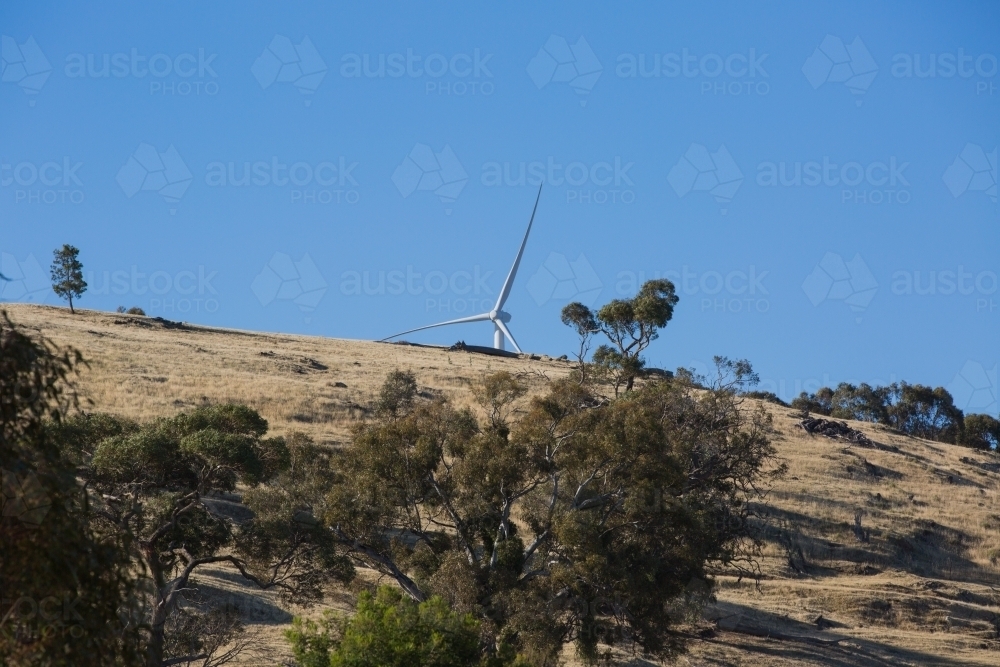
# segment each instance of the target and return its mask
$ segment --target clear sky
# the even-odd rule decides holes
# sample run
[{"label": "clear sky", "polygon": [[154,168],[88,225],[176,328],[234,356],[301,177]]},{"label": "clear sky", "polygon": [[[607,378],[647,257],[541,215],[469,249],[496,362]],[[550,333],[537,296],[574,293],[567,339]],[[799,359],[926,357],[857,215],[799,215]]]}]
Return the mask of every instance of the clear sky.
[{"label": "clear sky", "polygon": [[[572,352],[573,334],[559,323],[559,309],[574,298],[596,305],[631,294],[648,277],[674,279],[680,298],[673,320],[647,353],[652,366],[704,368],[715,354],[751,359],[768,389],[784,397],[838,381],[907,381],[949,386],[964,409],[997,413],[997,363],[1000,358],[1000,221],[996,188],[1000,111],[1000,4],[957,2],[497,3],[3,2],[0,6],[3,66],[0,105],[0,270],[13,281],[0,286],[0,300],[58,302],[46,284],[52,249],[66,242],[79,246],[90,288],[78,305],[98,309],[139,306],[151,315],[209,325],[365,339],[489,309],[516,253],[540,181],[544,184],[538,215],[507,309],[522,349],[554,355]],[[492,325],[479,323],[413,334],[414,342],[490,344]]]}]

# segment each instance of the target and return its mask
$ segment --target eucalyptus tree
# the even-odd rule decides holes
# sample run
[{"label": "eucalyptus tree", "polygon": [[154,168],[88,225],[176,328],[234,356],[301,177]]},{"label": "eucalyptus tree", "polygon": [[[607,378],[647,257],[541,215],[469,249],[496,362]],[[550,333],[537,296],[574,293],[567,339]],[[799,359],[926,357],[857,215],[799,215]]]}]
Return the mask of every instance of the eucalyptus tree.
[{"label": "eucalyptus tree", "polygon": [[[349,580],[354,573],[349,561],[339,553],[329,531],[320,526],[307,507],[280,490],[300,450],[282,438],[266,437],[268,423],[255,411],[239,404],[212,405],[142,424],[105,415],[81,415],[58,427],[61,438],[73,444],[81,475],[90,490],[98,530],[122,539],[145,594],[139,593],[124,614],[127,623],[141,630],[147,665],[155,667],[211,658],[205,647],[222,647],[197,629],[215,627],[232,634],[233,623],[216,623],[226,615],[219,609],[198,610],[196,573],[210,566],[231,568],[246,584],[263,590],[274,589],[286,600],[307,603],[320,599],[327,582]],[[170,630],[182,630],[188,640],[180,643]],[[195,615],[194,621],[180,618]]]},{"label": "eucalyptus tree", "polygon": [[73,349],[60,349],[42,337],[13,324],[5,312],[0,312],[0,473],[2,480],[0,511],[0,664],[13,667],[40,665],[72,667],[140,665],[137,634],[119,624],[116,611],[126,603],[135,588],[122,540],[94,529],[95,514],[77,477],[73,460],[64,452],[63,443],[52,435],[51,425],[61,423],[78,404],[72,381],[83,359]]},{"label": "eucalyptus tree", "polygon": [[627,299],[616,299],[603,306],[595,313],[587,306],[578,302],[569,303],[562,311],[562,323],[574,328],[580,338],[579,360],[584,373],[583,358],[589,346],[590,337],[597,333],[603,334],[610,343],[599,346],[593,356],[595,370],[607,377],[617,393],[623,385],[626,391],[633,390],[635,378],[640,374],[644,365],[642,353],[659,336],[659,332],[672,319],[674,306],[679,302],[673,283],[663,278],[645,282],[634,297]]},{"label": "eucalyptus tree", "polygon": [[675,626],[712,590],[712,564],[754,570],[753,499],[759,499],[772,475],[780,474],[769,439],[769,415],[741,404],[739,393],[754,374],[747,363],[719,359],[723,373],[714,385],[703,391],[681,378],[645,383],[611,402],[594,395],[588,385],[569,380],[553,382],[547,394],[524,402],[524,388],[516,376],[503,372],[488,376],[475,388],[479,411],[439,401],[415,401],[409,409],[379,415],[355,429],[352,446],[326,459],[313,506],[338,542],[354,560],[395,581],[407,596],[419,603],[438,595],[458,613],[472,613],[482,625],[488,655],[515,651],[533,664],[554,664],[564,643],[575,642],[583,656],[595,657],[598,645],[631,642],[662,657],[682,648]]}]

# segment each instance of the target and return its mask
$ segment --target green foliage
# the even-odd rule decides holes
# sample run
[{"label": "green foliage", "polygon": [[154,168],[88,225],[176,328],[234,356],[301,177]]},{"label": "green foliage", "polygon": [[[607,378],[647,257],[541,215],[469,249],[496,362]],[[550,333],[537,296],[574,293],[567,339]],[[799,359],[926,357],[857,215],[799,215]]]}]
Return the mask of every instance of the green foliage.
[{"label": "green foliage", "polygon": [[514,403],[526,393],[526,389],[513,374],[506,371],[500,371],[486,376],[473,386],[473,395],[476,401],[486,414],[490,425],[496,430],[506,429],[509,412]]},{"label": "green foliage", "polygon": [[784,407],[789,407],[789,404],[783,400],[773,392],[765,391],[748,391],[743,393],[744,397],[762,400]]},{"label": "green foliage", "polygon": [[814,393],[801,392],[799,396],[793,399],[790,405],[794,408],[806,412],[810,412],[829,416],[833,408],[833,390],[827,387],[822,387]]},{"label": "green foliage", "polygon": [[127,309],[123,306],[119,306],[116,310],[117,313],[124,314],[145,316],[146,314],[142,308],[135,306],[131,307]]},{"label": "green foliage", "polygon": [[328,613],[318,622],[295,619],[291,630],[285,632],[300,667],[476,667],[514,667],[518,665],[510,654],[493,659],[481,657],[479,624],[471,614],[456,613],[441,597],[433,597],[418,603],[402,595],[397,589],[382,586],[374,596],[367,592],[361,593],[354,616],[348,619]]},{"label": "green foliage", "polygon": [[629,355],[607,345],[601,345],[595,351],[592,358],[591,375],[596,382],[612,385],[616,397],[623,386],[628,390],[635,377],[640,375],[644,366],[644,360],[636,355]]},{"label": "green foliage", "polygon": [[990,441],[988,435],[984,441],[979,437],[988,433],[990,429],[982,430],[987,421],[972,419],[973,435],[965,436],[964,431],[969,419],[954,403],[953,398],[945,388],[900,382],[885,386],[872,387],[864,383],[857,386],[843,382],[834,389],[824,387],[812,394],[804,392],[791,402],[791,407],[841,419],[852,419],[883,424],[908,435],[950,443],[963,443],[978,447]]},{"label": "green foliage", "polygon": [[245,558],[248,568],[264,580],[273,564],[283,562],[289,552],[298,552],[296,567],[288,570],[280,581],[283,591],[294,591],[294,596],[300,603],[322,600],[324,586],[333,581],[347,582],[354,578],[354,565],[338,548],[333,533],[314,516],[323,509],[310,504],[309,498],[320,498],[329,487],[329,478],[333,473],[329,466],[330,451],[317,446],[304,434],[291,434],[288,443],[288,462],[270,483],[246,490],[243,500],[255,513],[254,521],[243,526],[236,537],[237,551]]},{"label": "green foliage", "polygon": [[262,437],[268,431],[268,422],[253,409],[243,405],[235,404],[222,404],[213,406],[201,407],[189,413],[183,413],[174,418],[175,425],[182,433],[187,434],[212,429],[216,431],[256,438]]},{"label": "green foliage", "polygon": [[571,326],[579,336],[584,337],[594,333],[599,330],[594,314],[589,308],[578,302],[573,302],[564,307],[561,313],[561,320],[564,325]]},{"label": "green foliage", "polygon": [[[71,438],[73,455],[92,494],[89,500],[99,513],[98,529],[127,543],[133,569],[147,583],[151,593],[144,599],[136,622],[147,629],[143,641],[148,666],[185,657],[181,650],[219,650],[236,630],[228,617],[194,611],[180,603],[198,592],[191,575],[201,566],[220,563],[235,568],[246,582],[265,589],[276,589],[284,599],[305,604],[320,600],[328,582],[352,578],[353,566],[340,552],[331,532],[317,521],[297,485],[324,461],[309,449],[315,447],[302,436],[293,436],[291,449],[283,438],[266,438],[268,422],[253,409],[237,404],[204,406],[175,416],[139,424],[104,415],[79,416],[51,429]],[[234,502],[230,494],[239,487],[245,489],[243,506]]]},{"label": "green foliage", "polygon": [[581,363],[581,379],[585,380],[586,367],[582,365],[590,336],[598,332],[603,333],[612,345],[601,345],[594,353],[594,362],[598,377],[607,381],[615,387],[616,396],[621,385],[630,392],[643,366],[641,354],[659,336],[659,330],[665,327],[672,317],[674,306],[679,302],[673,285],[669,280],[660,279],[644,282],[637,295],[630,299],[616,299],[600,308],[596,314],[583,304],[576,302],[566,305],[561,314],[562,322],[576,331],[581,341],[578,357]]},{"label": "green foliage", "polygon": [[73,298],[79,298],[87,290],[87,284],[83,278],[82,270],[83,266],[78,258],[79,250],[71,245],[65,244],[60,248],[55,250],[51,270],[52,288],[56,295],[67,300],[73,313]]},{"label": "green foliage", "polygon": [[1000,421],[990,415],[980,414],[971,414],[964,417],[964,432],[962,438],[962,444],[978,449],[986,450],[990,449],[997,450],[1000,445]]},{"label": "green foliage", "polygon": [[513,651],[535,665],[555,664],[564,643],[575,642],[582,657],[596,659],[598,643],[637,642],[642,649],[667,657],[684,644],[674,627],[710,595],[709,563],[753,569],[752,503],[780,469],[773,465],[774,451],[768,440],[769,418],[763,410],[741,410],[739,395],[755,377],[748,364],[719,359],[720,375],[707,390],[697,390],[682,377],[646,384],[612,401],[593,395],[588,385],[573,381],[554,382],[547,394],[515,410],[525,390],[516,377],[503,372],[486,377],[474,390],[484,418],[442,401],[418,405],[393,417],[382,415],[354,430],[353,446],[333,455],[325,495],[310,502],[340,543],[354,558],[394,581],[415,604],[440,596],[456,613],[470,613],[479,622],[487,657],[499,659]]},{"label": "green foliage", "polygon": [[64,666],[139,665],[136,633],[123,627],[115,613],[133,592],[129,562],[120,541],[93,529],[94,514],[76,480],[73,460],[66,456],[62,441],[44,423],[63,425],[66,411],[76,404],[71,379],[81,359],[73,350],[59,350],[43,338],[29,336],[0,312],[0,471],[4,490],[0,500],[0,590],[3,600],[0,628],[0,664],[12,667],[41,665]]},{"label": "green foliage", "polygon": [[107,486],[124,485],[170,486],[193,482],[193,474],[178,462],[178,442],[165,428],[150,428],[104,439],[95,448],[91,462],[95,481]]},{"label": "green foliage", "polygon": [[944,387],[933,388],[918,384],[912,385],[904,382],[892,384],[889,388],[889,396],[887,408],[889,425],[899,431],[919,437],[951,443],[957,443],[960,439],[964,416],[962,411],[954,405],[953,398]]},{"label": "green foliage", "polygon": [[417,394],[417,385],[415,377],[412,372],[396,370],[388,375],[382,386],[375,407],[377,413],[393,417],[410,409]]}]

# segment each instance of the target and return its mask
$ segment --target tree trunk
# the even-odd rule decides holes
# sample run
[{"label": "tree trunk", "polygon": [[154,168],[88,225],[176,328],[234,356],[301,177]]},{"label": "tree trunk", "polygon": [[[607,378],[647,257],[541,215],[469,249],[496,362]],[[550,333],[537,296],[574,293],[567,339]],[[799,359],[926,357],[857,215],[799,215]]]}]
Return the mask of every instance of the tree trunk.
[{"label": "tree trunk", "polygon": [[140,545],[140,551],[152,577],[155,588],[155,593],[151,615],[149,619],[150,625],[150,634],[146,649],[146,667],[161,667],[164,658],[165,624],[170,611],[169,600],[170,591],[164,580],[163,569],[153,546],[147,542]]},{"label": "tree trunk", "polygon": [[73,306],[72,298],[71,295],[68,299],[70,308],[71,310],[71,314],[75,314],[75,312]]},{"label": "tree trunk", "polygon": [[153,613],[153,622],[151,626],[150,635],[147,647],[147,654],[146,659],[148,667],[160,667],[163,661],[164,641],[164,633],[165,615],[161,614],[159,606]]}]

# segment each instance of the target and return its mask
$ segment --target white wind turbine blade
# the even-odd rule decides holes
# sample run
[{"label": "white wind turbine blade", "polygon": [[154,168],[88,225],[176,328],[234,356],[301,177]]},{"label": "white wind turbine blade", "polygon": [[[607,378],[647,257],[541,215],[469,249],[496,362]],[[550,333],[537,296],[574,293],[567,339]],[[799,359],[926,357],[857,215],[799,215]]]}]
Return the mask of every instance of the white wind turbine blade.
[{"label": "white wind turbine blade", "polygon": [[380,342],[386,341],[406,334],[437,327],[455,324],[490,320],[490,312],[481,314],[457,319],[420,327],[406,331],[384,338]]},{"label": "white wind turbine blade", "polygon": [[[501,310],[511,290],[515,275],[518,269],[530,232],[540,198],[542,187],[540,184],[539,190],[527,229],[514,262],[502,288],[495,306],[494,310]],[[512,337],[510,342],[514,343]]]},{"label": "white wind turbine blade", "polygon": [[499,327],[518,353],[522,353],[522,352],[507,326],[500,319],[496,319],[494,322],[498,328]]}]

